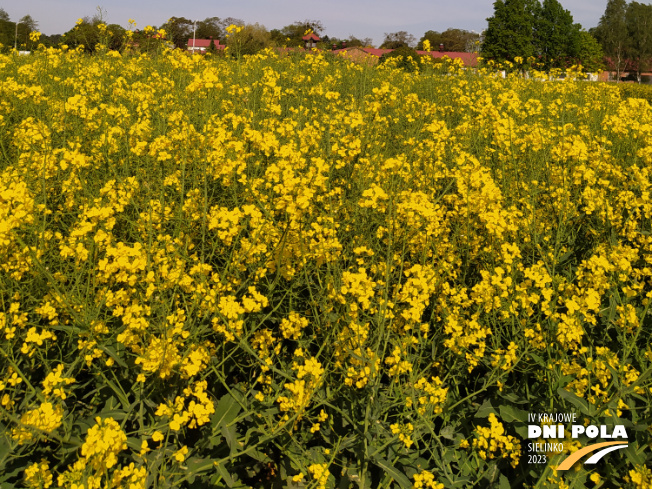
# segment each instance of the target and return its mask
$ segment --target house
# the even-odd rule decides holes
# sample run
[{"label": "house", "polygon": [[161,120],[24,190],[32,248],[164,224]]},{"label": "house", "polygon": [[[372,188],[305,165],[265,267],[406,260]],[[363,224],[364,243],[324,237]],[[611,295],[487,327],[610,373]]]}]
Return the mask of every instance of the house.
[{"label": "house", "polygon": [[[620,80],[618,80],[618,72],[615,65],[615,61],[608,57],[605,57],[606,70],[600,74],[600,81],[625,81],[638,82],[645,84],[652,84],[652,71],[647,69],[641,73],[640,80],[638,80],[637,71],[638,65],[635,60],[625,59],[620,73]],[[652,58],[643,64],[648,67],[652,66]]]},{"label": "house", "polygon": [[192,39],[188,39],[187,50],[193,53],[206,53],[210,48],[211,41],[213,41],[214,45],[217,50],[224,50],[226,46],[225,45],[221,45],[219,40],[213,40],[212,38],[206,39],[194,39],[190,38]]},{"label": "house", "polygon": [[316,43],[320,41],[320,39],[314,32],[310,32],[309,34],[303,36],[302,38],[304,42],[304,48],[307,50],[314,48],[316,48],[317,44]]}]

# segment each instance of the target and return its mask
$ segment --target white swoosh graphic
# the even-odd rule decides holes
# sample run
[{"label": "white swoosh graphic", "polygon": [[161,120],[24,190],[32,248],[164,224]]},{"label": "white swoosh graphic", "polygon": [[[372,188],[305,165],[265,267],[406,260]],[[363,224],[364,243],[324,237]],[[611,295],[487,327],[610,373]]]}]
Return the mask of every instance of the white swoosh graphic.
[{"label": "white swoosh graphic", "polygon": [[593,464],[597,463],[600,459],[610,452],[620,449],[625,448],[629,445],[626,444],[624,445],[619,445],[608,447],[598,451],[587,460],[586,460],[585,464]]}]

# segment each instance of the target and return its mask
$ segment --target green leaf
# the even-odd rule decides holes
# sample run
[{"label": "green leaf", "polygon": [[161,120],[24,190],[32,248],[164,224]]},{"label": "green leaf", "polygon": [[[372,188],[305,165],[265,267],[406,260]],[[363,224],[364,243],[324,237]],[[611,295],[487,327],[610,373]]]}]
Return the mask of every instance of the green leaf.
[{"label": "green leaf", "polygon": [[546,364],[541,357],[536,354],[532,352],[530,352],[529,355],[535,362],[541,366],[541,367],[546,368]]},{"label": "green leaf", "polygon": [[215,467],[216,470],[220,476],[224,481],[227,485],[229,487],[233,487],[234,485],[234,480],[226,469],[222,464],[216,464]]},{"label": "green leaf", "polygon": [[103,345],[98,345],[99,348],[110,357],[120,366],[124,368],[128,368],[128,365],[121,359],[119,355],[114,348],[109,346]]},{"label": "green leaf", "polygon": [[229,424],[235,420],[241,409],[241,407],[234,398],[229,394],[225,394],[218,402],[214,413],[211,418],[212,426],[215,428],[221,428],[224,426]]},{"label": "green leaf", "polygon": [[643,457],[642,453],[645,449],[645,445],[641,450],[637,441],[628,444],[630,445],[623,450],[628,461],[634,465],[641,465],[641,466],[645,464],[645,457]]},{"label": "green leaf", "polygon": [[499,489],[510,489],[511,487],[511,485],[508,479],[505,475],[501,474],[499,480]]},{"label": "green leaf", "polygon": [[210,459],[202,459],[198,457],[192,457],[187,460],[186,464],[188,471],[187,476],[190,483],[193,483],[196,476],[201,473],[206,472],[214,468],[214,461]]},{"label": "green leaf", "polygon": [[380,457],[374,457],[374,463],[380,468],[396,482],[402,488],[408,489],[412,487],[410,480],[401,472],[397,469],[388,461]]},{"label": "green leaf", "polygon": [[138,452],[141,450],[142,442],[139,438],[132,437],[128,437],[127,440],[127,446],[133,450],[133,451]]},{"label": "green leaf", "polygon": [[440,434],[443,438],[450,440],[454,439],[455,432],[453,427],[449,425],[441,429]]},{"label": "green leaf", "polygon": [[497,413],[495,409],[491,403],[491,402],[490,398],[484,401],[484,402],[479,408],[475,415],[476,418],[485,418],[489,416],[489,414],[494,413],[492,414],[497,414]]},{"label": "green leaf", "polygon": [[572,404],[579,409],[581,413],[591,417],[590,407],[587,401],[579,397],[574,393],[566,390],[562,387],[559,387],[557,390],[558,395],[563,398]]},{"label": "green leaf", "polygon": [[523,422],[527,422],[527,412],[523,410],[511,406],[503,405],[499,405],[500,416],[502,421],[510,423],[517,421]]},{"label": "green leaf", "polygon": [[221,430],[222,434],[224,437],[230,450],[230,454],[233,455],[237,450],[240,446],[237,440],[237,436],[236,427],[232,425],[233,426],[222,425]]}]

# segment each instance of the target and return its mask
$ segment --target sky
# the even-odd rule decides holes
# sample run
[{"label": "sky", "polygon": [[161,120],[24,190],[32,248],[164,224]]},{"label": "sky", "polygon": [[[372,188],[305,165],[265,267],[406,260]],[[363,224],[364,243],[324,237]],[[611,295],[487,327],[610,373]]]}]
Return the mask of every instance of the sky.
[{"label": "sky", "polygon": [[[480,32],[487,27],[486,19],[493,15],[493,0],[273,0],[236,0],[181,2],[177,0],[55,0],[32,0],[12,1],[0,0],[0,5],[15,22],[28,13],[38,22],[39,30],[47,35],[63,33],[72,28],[78,18],[96,15],[98,4],[106,12],[105,21],[128,27],[128,19],[135,19],[139,28],[149,25],[159,26],[172,16],[183,17],[193,20],[201,20],[208,17],[233,17],[241,19],[248,23],[261,23],[268,29],[281,28],[294,22],[309,19],[320,20],[325,28],[324,34],[332,37],[345,38],[353,35],[359,38],[372,38],[376,46],[381,44],[386,32],[408,31],[418,39],[428,30],[443,31],[450,27]],[[587,29],[596,26],[605,8],[607,0],[561,0],[562,5],[573,14],[573,19]]]}]

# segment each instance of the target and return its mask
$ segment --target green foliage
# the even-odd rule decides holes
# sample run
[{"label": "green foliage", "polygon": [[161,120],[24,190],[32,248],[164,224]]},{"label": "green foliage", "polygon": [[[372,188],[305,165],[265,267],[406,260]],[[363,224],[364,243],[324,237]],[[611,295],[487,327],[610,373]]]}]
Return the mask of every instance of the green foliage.
[{"label": "green foliage", "polygon": [[331,37],[326,35],[322,37],[320,43],[317,45],[323,49],[333,49],[333,45],[335,49],[341,49],[347,47],[365,47],[372,46],[372,38],[366,38],[360,39],[352,35],[345,39],[341,39],[336,37]]},{"label": "green foliage", "polygon": [[535,27],[535,40],[536,52],[547,69],[564,66],[568,58],[575,57],[578,51],[578,39],[581,26],[573,23],[573,18],[570,12],[564,9],[558,0],[544,0],[538,12]]},{"label": "green foliage", "polygon": [[29,34],[38,29],[38,22],[34,20],[31,15],[26,15],[16,22],[11,20],[10,16],[4,9],[0,8],[0,51],[6,52],[15,47],[19,50],[32,49],[36,47],[36,43],[30,40]]},{"label": "green foliage", "polygon": [[582,30],[578,33],[577,42],[577,47],[576,56],[580,61],[585,71],[594,73],[604,69],[604,54],[600,45],[594,37],[587,31]]},{"label": "green foliage", "polygon": [[476,52],[480,39],[480,34],[462,29],[450,28],[445,31],[441,32],[429,30],[421,37],[417,45],[417,50],[423,50],[423,44],[426,39],[430,42],[431,50],[438,50],[442,43],[445,51],[454,52]]},{"label": "green foliage", "polygon": [[394,66],[409,72],[418,71],[422,68],[422,60],[420,55],[416,51],[416,50],[407,46],[402,46],[382,55],[379,62],[384,63],[391,59],[396,60]]},{"label": "green foliage", "polygon": [[380,47],[382,49],[396,49],[404,47],[414,48],[416,44],[416,38],[411,34],[406,31],[399,31],[392,33],[385,33],[385,37],[383,42]]},{"label": "green foliage", "polygon": [[324,27],[321,21],[307,19],[302,21],[297,21],[280,29],[273,29],[270,33],[270,39],[278,46],[299,47],[303,47],[304,45],[303,37],[307,31],[312,31],[319,37],[324,30]]},{"label": "green foliage", "polygon": [[237,30],[227,37],[226,45],[229,49],[231,54],[237,57],[254,54],[271,45],[271,36],[269,31],[261,24],[256,23],[243,25],[241,30]]},{"label": "green foliage", "polygon": [[196,33],[195,31],[196,38],[205,39],[222,39],[225,33],[224,28],[226,27],[223,22],[219,17],[210,17],[196,23]]},{"label": "green foliage", "polygon": [[543,4],[536,0],[497,0],[494,5],[494,16],[488,19],[489,24],[482,47],[483,57],[497,61],[512,61],[517,57],[525,59],[531,56],[546,70],[568,67],[578,63],[595,71],[601,68],[601,52],[591,35],[583,31],[579,24],[574,23],[571,13],[563,7],[558,0],[543,0]]},{"label": "green foliage", "polygon": [[178,48],[183,49],[187,48],[188,39],[193,38],[193,22],[185,17],[171,17],[168,21],[161,26],[166,31],[168,40],[169,40]]},{"label": "green foliage", "polygon": [[641,73],[649,70],[652,65],[652,5],[633,1],[627,6],[626,15],[627,33],[629,38],[629,42],[627,52],[628,57],[632,64],[631,69],[635,71],[639,82]]},{"label": "green foliage", "polygon": [[97,17],[90,20],[85,17],[81,22],[61,36],[61,42],[74,49],[80,46],[84,46],[84,50],[90,53],[95,51],[100,44],[111,50],[120,50],[124,45],[126,30],[121,26],[117,24],[112,24],[106,25]]},{"label": "green foliage", "polygon": [[599,22],[598,26],[594,31],[594,35],[602,47],[605,55],[609,60],[609,68],[617,72],[618,79],[620,74],[625,67],[626,61],[626,54],[628,43],[628,32],[626,18],[627,5],[626,0],[608,0],[605,11]]},{"label": "green foliage", "polygon": [[515,57],[526,58],[537,54],[535,47],[534,31],[536,24],[536,18],[539,5],[537,0],[497,0],[494,4],[494,15],[487,19],[488,25],[481,51],[483,58],[501,61],[506,60],[513,61]]}]

